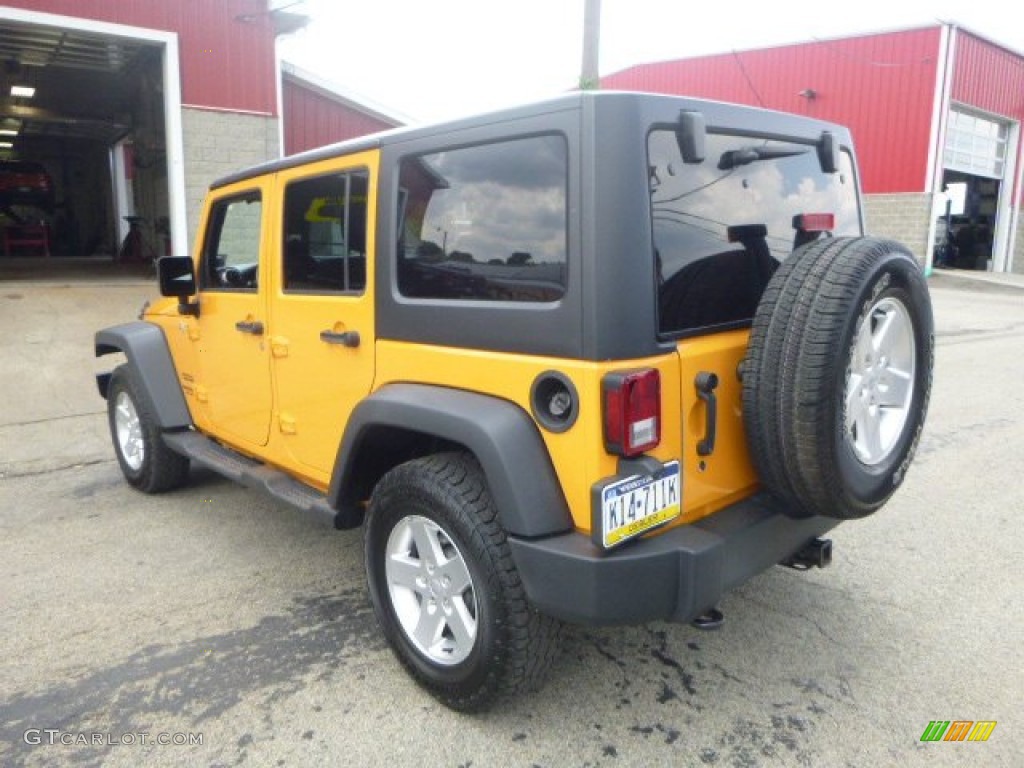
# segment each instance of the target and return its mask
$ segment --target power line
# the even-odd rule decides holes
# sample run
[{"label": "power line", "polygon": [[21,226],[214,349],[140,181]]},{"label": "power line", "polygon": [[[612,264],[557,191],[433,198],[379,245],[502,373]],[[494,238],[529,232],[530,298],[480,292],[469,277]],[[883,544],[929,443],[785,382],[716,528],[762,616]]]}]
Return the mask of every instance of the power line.
[{"label": "power line", "polygon": [[740,53],[733,49],[732,54],[751,91],[762,108],[767,108],[767,106],[753,82],[739,54]]}]

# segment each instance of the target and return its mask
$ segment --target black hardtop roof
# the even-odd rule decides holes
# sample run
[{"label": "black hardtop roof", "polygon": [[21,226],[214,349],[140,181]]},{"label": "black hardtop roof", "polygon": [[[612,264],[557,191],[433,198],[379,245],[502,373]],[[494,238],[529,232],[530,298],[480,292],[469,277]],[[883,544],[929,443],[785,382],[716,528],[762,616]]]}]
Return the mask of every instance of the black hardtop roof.
[{"label": "black hardtop roof", "polygon": [[346,155],[445,131],[454,130],[540,114],[579,108],[582,94],[574,93],[548,100],[479,115],[438,123],[401,127],[320,147],[247,168],[219,179],[211,184],[211,190],[247,179],[326,159]]},{"label": "black hardtop roof", "polygon": [[804,127],[814,126],[814,130],[834,130],[843,138],[848,137],[848,131],[843,127],[812,118],[753,107],[681,96],[627,91],[587,91],[570,93],[546,100],[500,110],[438,123],[401,127],[320,147],[247,168],[215,180],[209,188],[216,189],[260,176],[311,163],[429,136],[508,121],[565,111],[580,110],[585,101],[620,102],[624,107],[641,103],[670,103],[677,108],[702,111],[708,115],[710,124],[714,123],[716,117],[728,112],[735,122],[756,124],[756,116],[769,114],[777,118],[772,122],[797,123]]}]

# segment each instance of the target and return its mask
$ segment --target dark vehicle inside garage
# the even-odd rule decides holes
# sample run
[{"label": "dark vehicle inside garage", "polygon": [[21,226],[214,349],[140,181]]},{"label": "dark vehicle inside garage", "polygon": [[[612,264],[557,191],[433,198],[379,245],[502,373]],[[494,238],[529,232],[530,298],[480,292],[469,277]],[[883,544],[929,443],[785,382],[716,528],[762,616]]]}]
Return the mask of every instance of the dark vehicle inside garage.
[{"label": "dark vehicle inside garage", "polygon": [[[148,262],[166,250],[168,204],[161,47],[143,40],[11,20],[0,20],[0,257],[8,268],[29,276],[59,263],[75,263],[87,270],[107,268],[114,262]],[[126,250],[122,246],[133,227],[139,247]]]},{"label": "dark vehicle inside garage", "polygon": [[0,161],[0,205],[10,217],[17,216],[11,209],[14,205],[27,205],[50,209],[54,204],[54,190],[52,180],[44,166],[38,163],[23,161],[5,161]]}]

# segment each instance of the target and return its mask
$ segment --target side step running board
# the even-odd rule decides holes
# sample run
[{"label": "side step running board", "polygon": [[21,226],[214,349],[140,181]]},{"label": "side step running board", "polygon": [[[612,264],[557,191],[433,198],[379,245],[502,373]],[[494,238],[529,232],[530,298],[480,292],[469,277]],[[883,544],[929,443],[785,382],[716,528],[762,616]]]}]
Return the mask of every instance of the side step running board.
[{"label": "side step running board", "polygon": [[291,506],[313,515],[335,528],[337,520],[336,511],[328,505],[325,495],[292,478],[283,472],[261,464],[230,449],[197,432],[191,431],[163,433],[163,440],[171,449],[195,462],[245,486],[265,493]]}]

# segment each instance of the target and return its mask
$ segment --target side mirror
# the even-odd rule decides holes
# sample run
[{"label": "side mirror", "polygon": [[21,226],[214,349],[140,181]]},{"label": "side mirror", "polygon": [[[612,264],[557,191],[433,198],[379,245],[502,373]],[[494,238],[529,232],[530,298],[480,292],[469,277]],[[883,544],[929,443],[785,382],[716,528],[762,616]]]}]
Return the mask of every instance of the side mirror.
[{"label": "side mirror", "polygon": [[165,256],[157,260],[157,270],[161,295],[179,298],[179,313],[198,316],[198,304],[189,303],[188,299],[196,294],[196,285],[194,265],[190,256]]},{"label": "side mirror", "polygon": [[840,168],[840,148],[839,143],[834,134],[829,131],[824,131],[821,136],[817,145],[819,161],[822,172],[829,174],[833,174],[838,172]]},{"label": "side mirror", "polygon": [[681,111],[679,116],[678,123],[675,133],[676,141],[683,161],[687,164],[698,164],[704,161],[705,155],[706,124],[702,113],[690,111]]}]

